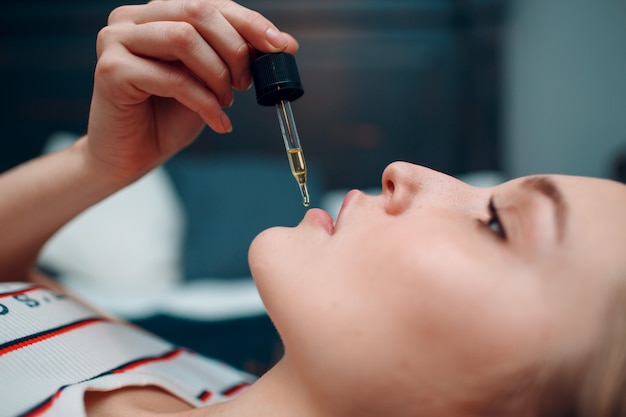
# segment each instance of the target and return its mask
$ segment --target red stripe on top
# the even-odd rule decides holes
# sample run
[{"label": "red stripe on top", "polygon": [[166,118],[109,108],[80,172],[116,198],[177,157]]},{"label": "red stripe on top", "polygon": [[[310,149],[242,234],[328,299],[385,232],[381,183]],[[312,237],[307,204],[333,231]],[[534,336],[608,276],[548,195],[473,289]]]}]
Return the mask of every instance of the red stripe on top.
[{"label": "red stripe on top", "polygon": [[51,408],[55,400],[59,398],[63,389],[59,389],[53,396],[37,408],[18,417],[36,417],[41,415],[47,411]]},{"label": "red stripe on top", "polygon": [[227,397],[233,396],[251,385],[249,382],[244,382],[229,388],[222,392],[222,396],[223,395]]},{"label": "red stripe on top", "polygon": [[43,332],[15,343],[7,345],[0,349],[0,356],[34,344],[72,331],[95,323],[107,321],[106,319],[97,317],[98,318],[92,318],[76,322],[69,325],[54,329],[48,332]]},{"label": "red stripe on top", "polygon": [[202,391],[197,397],[197,399],[203,402],[205,402],[209,400],[213,395],[214,394],[210,391]]},{"label": "red stripe on top", "polygon": [[[170,360],[182,354],[185,350],[184,348],[177,348],[171,351],[170,351],[163,355],[157,357],[153,357],[137,360],[119,368],[114,369],[95,376],[87,380],[95,379],[110,374],[119,374],[146,364],[151,363]],[[34,408],[18,417],[36,417],[41,415],[52,407],[55,400],[59,398],[62,392],[69,384],[60,388],[50,397]]]},{"label": "red stripe on top", "polygon": [[6,293],[2,293],[0,294],[0,298],[5,298],[12,297],[20,295],[34,291],[41,289],[42,288],[37,286],[34,286],[30,287],[19,290]]},{"label": "red stripe on top", "polygon": [[149,363],[168,360],[172,359],[181,354],[185,350],[182,348],[178,348],[171,351],[162,356],[142,359],[128,364],[122,367],[116,369],[110,372],[112,374],[117,374],[122,373],[147,364]]}]

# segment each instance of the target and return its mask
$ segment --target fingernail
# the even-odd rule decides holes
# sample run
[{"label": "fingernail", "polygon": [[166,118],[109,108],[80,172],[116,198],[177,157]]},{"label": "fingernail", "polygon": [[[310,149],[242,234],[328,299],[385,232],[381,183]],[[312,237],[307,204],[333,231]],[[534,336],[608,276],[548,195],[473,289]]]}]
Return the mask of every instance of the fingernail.
[{"label": "fingernail", "polygon": [[244,90],[248,90],[252,87],[253,83],[252,79],[250,75],[251,74],[246,74],[241,78],[240,85]]},{"label": "fingernail", "polygon": [[281,49],[285,47],[288,42],[288,38],[276,29],[269,27],[266,32],[266,37],[269,42],[276,48]]},{"label": "fingernail", "polygon": [[222,113],[220,117],[220,120],[224,130],[224,133],[228,133],[232,132],[232,124],[228,116],[223,112]]},{"label": "fingernail", "polygon": [[234,95],[232,91],[228,91],[222,98],[220,102],[223,108],[227,108],[231,107],[234,101]]}]

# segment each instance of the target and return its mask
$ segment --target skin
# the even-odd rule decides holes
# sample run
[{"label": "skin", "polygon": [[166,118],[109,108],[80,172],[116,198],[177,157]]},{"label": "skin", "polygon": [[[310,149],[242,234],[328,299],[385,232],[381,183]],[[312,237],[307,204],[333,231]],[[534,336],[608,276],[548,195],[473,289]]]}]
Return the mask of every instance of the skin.
[{"label": "skin", "polygon": [[[400,162],[389,165],[382,177],[382,194],[369,196],[358,191],[349,192],[335,224],[325,212],[312,208],[296,228],[271,228],[260,234],[250,247],[250,266],[265,304],[285,344],[285,354],[281,361],[241,396],[229,402],[197,410],[177,409],[178,415],[347,416],[485,415],[503,383],[513,382],[527,370],[574,360],[590,352],[602,326],[609,298],[616,285],[623,285],[626,265],[620,252],[626,243],[626,219],[621,208],[626,204],[626,185],[607,180],[556,175],[522,178],[491,188],[476,188],[424,167]],[[563,208],[558,209],[554,194],[547,194],[546,180],[558,188]],[[531,410],[520,404],[499,415],[526,415]],[[487,207],[492,196],[500,222],[494,221]]]},{"label": "skin", "polygon": [[231,104],[234,89],[249,88],[251,80],[249,68],[251,51],[255,49],[265,52],[297,52],[298,45],[294,38],[278,30],[275,25],[259,14],[228,0],[168,0],[117,8],[110,15],[108,25],[100,31],[97,41],[97,61],[87,134],[68,150],[30,161],[0,177],[0,222],[5,238],[0,240],[0,280],[23,280],[28,278],[41,247],[60,227],[84,210],[133,182],[194,141],[205,125],[219,133],[228,133],[233,126],[222,108]]},{"label": "skin", "polygon": [[[383,172],[381,196],[369,196],[356,191],[349,194],[335,225],[323,211],[312,209],[297,228],[272,228],[257,237],[250,248],[250,264],[260,292],[287,348],[283,359],[240,397],[227,403],[196,410],[167,393],[151,387],[131,387],[105,394],[88,393],[85,403],[90,417],[118,415],[237,416],[467,415],[480,414],[501,382],[532,366],[566,360],[589,350],[602,318],[604,303],[626,268],[619,249],[625,247],[624,186],[604,180],[557,176],[552,177],[568,206],[566,220],[554,220],[554,200],[517,180],[489,189],[475,189],[427,168],[397,162]],[[250,86],[249,64],[252,48],[266,52],[297,51],[297,42],[260,15],[227,0],[170,0],[117,8],[98,37],[94,90],[87,134],[69,149],[34,160],[0,176],[0,230],[0,280],[29,280],[41,245],[58,229],[77,214],[129,184],[193,142],[205,125],[222,134],[233,128],[223,109],[232,103],[232,90]],[[506,237],[502,238],[498,224],[489,221],[488,199],[493,196]],[[555,225],[563,222],[563,233],[557,233]]]},{"label": "skin", "polygon": [[[393,163],[382,174],[383,194],[374,197],[355,191],[348,194],[334,227],[325,212],[310,210],[297,228],[272,228],[256,238],[250,250],[250,265],[266,305],[285,343],[285,359],[303,384],[330,408],[347,415],[479,415],[494,399],[485,394],[530,368],[564,362],[589,352],[602,326],[607,301],[615,287],[626,277],[626,264],[620,250],[626,245],[626,185],[607,180],[564,176],[549,176],[514,180],[492,188],[474,188],[438,172],[406,163]],[[546,178],[559,188],[564,209],[556,218],[557,204],[545,187]],[[489,221],[488,200],[493,196],[501,226]]]}]

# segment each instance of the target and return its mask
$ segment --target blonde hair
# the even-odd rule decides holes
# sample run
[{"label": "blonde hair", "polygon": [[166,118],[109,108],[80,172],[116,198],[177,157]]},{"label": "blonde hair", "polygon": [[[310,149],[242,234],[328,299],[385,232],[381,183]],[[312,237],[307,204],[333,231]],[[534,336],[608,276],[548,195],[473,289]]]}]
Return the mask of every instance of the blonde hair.
[{"label": "blonde hair", "polygon": [[553,370],[549,378],[544,379],[544,383],[534,384],[533,395],[538,405],[537,415],[541,417],[626,417],[626,284],[623,284],[608,301],[606,319],[595,349],[586,357],[573,366],[572,364],[560,366],[558,370]]},{"label": "blonde hair", "polygon": [[579,397],[578,416],[585,417],[626,417],[626,288],[621,288],[610,301],[608,317],[603,336],[595,353],[591,359],[590,365],[582,382]]},{"label": "blonde hair", "polygon": [[488,417],[494,416],[537,417],[626,417],[626,282],[615,291],[607,302],[607,307],[596,344],[586,356],[575,358],[556,364],[549,365],[537,363],[508,378],[508,383],[500,384],[495,398],[491,398],[488,408],[480,415]]}]

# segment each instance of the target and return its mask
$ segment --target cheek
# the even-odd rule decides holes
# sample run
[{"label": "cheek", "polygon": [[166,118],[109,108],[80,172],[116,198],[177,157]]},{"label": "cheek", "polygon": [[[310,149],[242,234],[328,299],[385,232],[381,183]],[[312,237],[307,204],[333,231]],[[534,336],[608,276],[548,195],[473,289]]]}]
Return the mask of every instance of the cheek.
[{"label": "cheek", "polygon": [[407,228],[384,226],[375,231],[373,226],[348,234],[338,234],[327,240],[317,234],[295,229],[272,228],[257,237],[250,248],[250,264],[262,297],[294,363],[313,381],[323,381],[327,389],[331,378],[339,389],[366,381],[380,381],[380,391],[391,382],[379,376],[394,374],[407,376],[405,381],[395,381],[394,387],[405,382],[408,388],[418,381],[409,380],[425,374],[430,384],[435,374],[442,384],[464,377],[472,381],[517,369],[521,361],[537,356],[538,340],[543,324],[534,287],[526,269],[490,246],[459,238],[457,230],[443,233],[422,226],[418,234],[407,233]]},{"label": "cheek", "polygon": [[[500,264],[494,264],[496,270],[485,270],[474,258],[459,258],[450,262],[456,264],[454,270],[447,268],[439,274],[435,272],[437,265],[431,265],[433,272],[430,278],[421,280],[419,292],[414,295],[413,317],[406,317],[406,326],[412,329],[414,337],[413,343],[423,354],[418,360],[418,367],[426,366],[430,363],[437,363],[437,370],[441,375],[467,377],[477,382],[496,379],[500,376],[515,372],[541,358],[551,333],[550,312],[542,302],[542,297],[534,276],[523,269],[513,272],[514,265],[505,268]],[[402,304],[406,305],[411,301],[407,298]]]},{"label": "cheek", "polygon": [[393,263],[388,269],[392,275],[384,284],[377,287],[376,296],[380,304],[379,311],[386,311],[389,321],[396,321],[400,332],[411,329],[412,342],[404,341],[436,356],[440,354],[449,363],[454,356],[457,363],[484,362],[499,352],[507,355],[522,346],[530,346],[535,344],[545,322],[544,298],[535,272],[521,261],[512,257],[490,243],[483,244],[474,240],[454,240],[441,234],[432,237],[397,250]]}]

